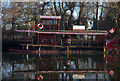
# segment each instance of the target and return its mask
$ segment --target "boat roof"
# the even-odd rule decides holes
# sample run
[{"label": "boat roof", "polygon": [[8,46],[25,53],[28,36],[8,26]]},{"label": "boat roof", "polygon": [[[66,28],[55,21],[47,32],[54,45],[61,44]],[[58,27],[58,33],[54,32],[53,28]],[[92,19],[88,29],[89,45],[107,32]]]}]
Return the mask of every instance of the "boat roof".
[{"label": "boat roof", "polygon": [[17,32],[30,32],[37,33],[50,34],[77,34],[75,35],[79,34],[83,34],[94,35],[107,35],[109,33],[107,31],[103,30],[88,30],[82,31],[78,31],[64,30],[53,31],[47,30],[42,30],[38,31],[32,30],[14,30]]},{"label": "boat roof", "polygon": [[61,19],[61,16],[40,16],[40,18],[49,19]]}]

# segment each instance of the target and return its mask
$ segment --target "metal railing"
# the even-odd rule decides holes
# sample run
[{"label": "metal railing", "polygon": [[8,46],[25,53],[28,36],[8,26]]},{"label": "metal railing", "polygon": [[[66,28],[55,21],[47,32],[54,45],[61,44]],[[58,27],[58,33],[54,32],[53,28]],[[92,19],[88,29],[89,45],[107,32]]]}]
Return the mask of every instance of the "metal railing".
[{"label": "metal railing", "polygon": [[72,39],[74,40],[66,39],[55,39],[57,40],[53,39],[44,39],[46,38],[42,39],[30,38],[22,38],[24,39],[21,38],[16,40],[16,41],[26,44],[26,43],[29,44],[44,44],[48,45],[46,44],[51,45],[55,45],[68,46],[76,46],[80,47],[78,46],[85,47],[91,47],[94,46],[92,47],[97,46],[100,47],[98,46],[103,47],[105,45],[105,41],[93,40],[82,40]]}]

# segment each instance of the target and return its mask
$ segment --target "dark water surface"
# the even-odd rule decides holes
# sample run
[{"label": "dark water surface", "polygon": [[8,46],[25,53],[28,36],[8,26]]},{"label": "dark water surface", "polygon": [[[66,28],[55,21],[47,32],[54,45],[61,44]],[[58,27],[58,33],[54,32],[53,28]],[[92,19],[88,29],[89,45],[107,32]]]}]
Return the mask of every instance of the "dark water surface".
[{"label": "dark water surface", "polygon": [[[18,81],[21,80],[21,81],[26,80],[30,81],[33,80],[37,80],[37,77],[40,75],[44,76],[43,77],[43,81],[111,81],[109,80],[109,76],[107,73],[101,72],[93,72],[91,73],[87,71],[104,71],[105,67],[105,60],[103,57],[103,52],[93,51],[94,52],[89,52],[86,54],[50,54],[35,54],[37,55],[31,54],[25,54],[9,55],[8,56],[9,52],[3,52],[3,56],[2,71],[2,79],[7,81],[11,79],[18,80]],[[74,72],[69,72],[71,71],[76,71]],[[7,55],[6,57],[4,56]],[[13,66],[14,64],[14,68]],[[82,79],[79,79],[80,78]]]}]

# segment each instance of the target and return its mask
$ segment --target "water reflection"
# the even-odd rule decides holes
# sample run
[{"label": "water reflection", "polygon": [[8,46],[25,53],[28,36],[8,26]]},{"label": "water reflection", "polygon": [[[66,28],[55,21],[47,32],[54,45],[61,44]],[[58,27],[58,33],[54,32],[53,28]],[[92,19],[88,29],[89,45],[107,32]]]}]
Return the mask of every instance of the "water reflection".
[{"label": "water reflection", "polygon": [[[40,58],[36,57],[37,58],[31,58],[33,57],[29,56],[29,60],[26,60],[25,56],[23,59],[18,60],[14,60],[14,68],[12,65],[12,61],[8,62],[3,62],[2,70],[3,72],[3,78],[7,78],[22,79],[36,79],[36,78],[39,74],[43,76],[44,77],[44,81],[52,80],[59,81],[79,81],[78,79],[72,78],[74,77],[72,76],[77,73],[67,73],[68,72],[59,73],[37,73],[37,71],[69,71],[87,71],[91,70],[98,71],[103,71],[104,69],[104,61],[102,53],[100,56],[94,55],[95,56],[91,55],[70,55],[70,58],[67,58],[67,54],[63,55],[57,55],[59,56],[52,54],[54,55],[49,55],[45,54],[47,55],[41,55],[41,57]],[[108,74],[104,73],[86,73],[80,74],[82,73],[78,73],[76,74],[80,75],[84,75],[86,77],[80,80],[83,81],[89,81],[86,79],[95,79],[91,81],[93,81],[97,79],[107,79],[109,78]],[[16,72],[12,73],[13,69]],[[16,56],[19,57],[19,55]]]},{"label": "water reflection", "polygon": [[12,75],[12,65],[8,62],[3,62],[2,67],[2,76],[3,78],[6,77],[8,78],[9,77]]}]

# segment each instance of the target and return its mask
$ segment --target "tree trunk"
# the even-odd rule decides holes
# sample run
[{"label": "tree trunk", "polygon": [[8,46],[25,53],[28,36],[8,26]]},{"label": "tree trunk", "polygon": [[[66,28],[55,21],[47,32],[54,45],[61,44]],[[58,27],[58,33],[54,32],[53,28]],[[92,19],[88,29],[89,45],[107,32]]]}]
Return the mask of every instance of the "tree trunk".
[{"label": "tree trunk", "polygon": [[99,9],[98,5],[98,1],[96,4],[96,24],[97,30],[99,30],[98,25],[98,7]]},{"label": "tree trunk", "polygon": [[80,8],[79,15],[78,19],[77,24],[80,24],[82,21],[82,15],[84,3],[82,2],[80,2]]},{"label": "tree trunk", "polygon": [[71,24],[72,22],[73,12],[75,7],[75,3],[73,1],[72,6],[73,4],[73,8],[69,9],[71,10],[71,12],[68,22],[68,30],[72,29],[71,28]]},{"label": "tree trunk", "polygon": [[56,15],[58,16],[59,15],[58,12],[56,5],[56,2],[54,2],[54,6]]}]

